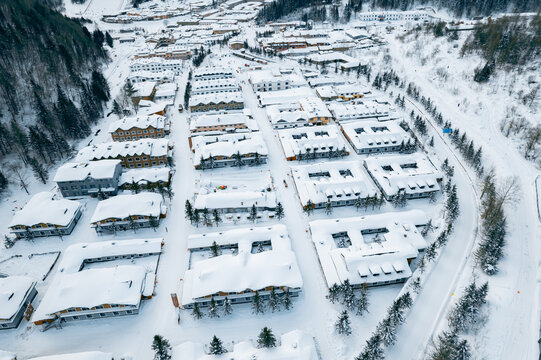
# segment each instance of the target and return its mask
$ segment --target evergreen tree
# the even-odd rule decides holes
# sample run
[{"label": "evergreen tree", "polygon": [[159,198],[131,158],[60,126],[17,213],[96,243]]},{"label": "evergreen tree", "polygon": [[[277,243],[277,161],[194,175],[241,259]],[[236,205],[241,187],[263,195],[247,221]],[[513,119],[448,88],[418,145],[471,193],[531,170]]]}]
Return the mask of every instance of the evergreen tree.
[{"label": "evergreen tree", "polygon": [[396,327],[390,317],[385,317],[378,325],[376,331],[380,336],[381,340],[385,346],[389,346],[394,344],[396,340]]},{"label": "evergreen tree", "polygon": [[232,314],[232,310],[231,301],[227,298],[229,297],[225,297],[223,305],[223,313],[225,316],[230,315]]},{"label": "evergreen tree", "polygon": [[214,334],[213,338],[210,343],[209,350],[210,354],[215,355],[220,355],[226,353],[226,351],[223,346],[222,341],[215,335]]},{"label": "evergreen tree", "polygon": [[456,219],[460,213],[457,191],[456,185],[453,185],[448,195],[446,203],[446,219],[448,223],[453,223]]},{"label": "evergreen tree", "polygon": [[283,218],[284,214],[284,210],[282,205],[279,201],[276,207],[275,213],[276,217],[280,220]]},{"label": "evergreen tree", "polygon": [[329,198],[328,198],[326,203],[325,206],[325,211],[327,215],[332,213],[333,211],[332,204]]},{"label": "evergreen tree", "polygon": [[283,303],[285,310],[290,310],[292,307],[293,306],[289,289],[286,289],[284,294]]},{"label": "evergreen tree", "polygon": [[190,220],[193,224],[193,208],[191,202],[188,200],[186,200],[185,205],[185,218]]},{"label": "evergreen tree", "polygon": [[351,326],[348,313],[346,310],[345,310],[340,313],[338,318],[335,324],[335,329],[338,334],[349,336],[351,333]]},{"label": "evergreen tree", "polygon": [[427,247],[426,252],[424,258],[429,262],[433,261],[436,258],[437,254],[437,246],[435,242],[433,243],[432,243]]},{"label": "evergreen tree", "polygon": [[250,221],[255,222],[257,219],[257,214],[258,216],[256,205],[255,207],[255,203],[251,208],[249,217],[248,218]]},{"label": "evergreen tree", "polygon": [[260,296],[258,291],[255,291],[254,298],[253,296],[252,303],[252,312],[257,315],[259,314],[263,314],[265,311],[265,309],[263,301]]},{"label": "evergreen tree", "polygon": [[216,242],[217,241],[213,241],[213,242],[210,248],[211,252],[210,258],[215,257],[216,257],[220,255],[220,252],[219,247]]},{"label": "evergreen tree", "polygon": [[360,197],[358,196],[355,200],[354,205],[357,210],[358,211],[362,205],[362,201]]},{"label": "evergreen tree", "polygon": [[130,229],[132,229],[136,234],[137,226],[138,228],[137,224],[134,219],[133,216],[129,215],[128,218],[128,224]]},{"label": "evergreen tree", "polygon": [[110,34],[108,33],[110,32],[106,32],[105,34],[105,38],[106,42],[107,43],[109,47],[113,48],[113,40]]},{"label": "evergreen tree", "polygon": [[306,206],[304,206],[304,210],[309,216],[312,213],[314,206],[313,202],[309,199],[307,202]]},{"label": "evergreen tree", "polygon": [[6,190],[8,185],[8,181],[4,174],[0,171],[0,194],[5,190]]},{"label": "evergreen tree", "polygon": [[362,352],[354,360],[384,360],[384,351],[381,345],[382,341],[378,333],[375,333],[367,340]]},{"label": "evergreen tree", "polygon": [[37,160],[35,158],[29,157],[28,160],[29,163],[36,178],[36,179],[40,180],[43,184],[46,184],[48,177],[48,170]]},{"label": "evergreen tree", "polygon": [[198,227],[201,221],[200,211],[197,209],[195,209],[193,213],[193,219],[192,224],[194,224]]},{"label": "evergreen tree", "polygon": [[218,309],[216,302],[212,296],[211,298],[208,309],[208,314],[209,318],[219,318]]},{"label": "evergreen tree", "polygon": [[203,313],[201,311],[197,302],[194,302],[193,311],[192,309],[192,314],[195,319],[201,319],[203,317]]},{"label": "evergreen tree", "polygon": [[207,208],[204,208],[202,211],[202,220],[203,224],[207,226],[211,226],[212,224],[211,219],[210,221],[210,216],[209,212]]},{"label": "evergreen tree", "polygon": [[341,290],[338,284],[335,283],[330,287],[327,295],[326,296],[329,301],[334,304],[336,301],[340,300],[340,296]]},{"label": "evergreen tree", "polygon": [[172,356],[171,355],[170,353],[172,349],[170,344],[168,340],[159,335],[155,335],[153,339],[152,348],[155,351],[154,360],[170,360]]},{"label": "evergreen tree", "polygon": [[213,211],[213,215],[214,221],[217,227],[222,221],[221,217],[217,209],[214,209]]},{"label": "evergreen tree", "polygon": [[155,232],[158,227],[159,227],[159,223],[158,219],[154,216],[150,215],[149,218],[149,225]]},{"label": "evergreen tree", "polygon": [[369,301],[368,296],[368,288],[367,284],[363,284],[361,288],[360,296],[358,300],[357,298],[356,305],[356,314],[361,316],[366,312],[368,312]]},{"label": "evergreen tree", "polygon": [[279,311],[281,308],[281,302],[280,298],[275,291],[273,287],[270,293],[269,302],[269,306],[272,312]]},{"label": "evergreen tree", "polygon": [[276,339],[270,328],[266,327],[264,327],[261,331],[258,337],[257,343],[259,348],[271,348],[276,346]]}]

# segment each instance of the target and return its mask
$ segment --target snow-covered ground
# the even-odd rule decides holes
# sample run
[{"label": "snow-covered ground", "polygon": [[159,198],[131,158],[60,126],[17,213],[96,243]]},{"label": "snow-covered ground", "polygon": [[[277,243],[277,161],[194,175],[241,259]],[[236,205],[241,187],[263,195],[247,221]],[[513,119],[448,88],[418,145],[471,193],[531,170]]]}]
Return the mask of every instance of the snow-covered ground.
[{"label": "snow-covered ground", "polygon": [[[27,274],[40,281],[55,259],[55,253],[75,243],[117,239],[163,237],[165,241],[157,272],[156,296],[144,302],[139,315],[68,323],[64,328],[41,332],[40,328],[24,321],[17,329],[0,332],[0,349],[15,352],[23,359],[33,356],[96,350],[111,352],[117,357],[129,352],[135,360],[152,358],[151,341],[154,334],[161,334],[174,345],[190,342],[208,344],[216,334],[230,351],[240,341],[253,341],[264,326],[271,327],[276,336],[298,329],[313,337],[321,359],[350,359],[357,355],[402,288],[402,284],[369,289],[370,311],[362,317],[351,315],[353,334],[349,338],[334,334],[334,323],[343,306],[331,303],[325,298],[327,288],[309,232],[308,221],[384,212],[393,208],[389,203],[376,210],[357,210],[353,207],[336,208],[329,216],[322,209],[309,216],[302,211],[289,167],[298,163],[286,162],[280,141],[248,81],[249,73],[237,71],[236,75],[240,81],[246,107],[250,109],[268,148],[268,163],[248,170],[252,177],[258,172],[272,176],[278,200],[284,206],[285,216],[282,220],[264,219],[255,225],[282,223],[287,226],[303,281],[301,296],[293,299],[293,310],[253,316],[249,304],[234,306],[232,315],[215,319],[194,320],[189,311],[181,311],[180,323],[170,297],[171,293],[181,293],[183,275],[186,268],[187,237],[191,234],[217,231],[217,227],[191,226],[184,216],[184,202],[192,199],[201,179],[223,176],[241,181],[244,169],[230,168],[203,172],[195,170],[187,139],[189,132],[188,114],[171,111],[171,141],[174,146],[173,200],[169,201],[167,217],[156,231],[149,229],[99,236],[88,225],[97,203],[95,199],[83,199],[83,214],[73,233],[65,238],[38,238],[31,242],[18,241],[12,249],[0,249],[0,273],[15,275]],[[503,115],[516,98],[506,96],[510,79],[500,74],[487,85],[475,85],[468,74],[481,61],[474,56],[458,59],[458,49],[444,39],[400,42],[396,37],[401,28],[388,34],[382,26],[372,29],[389,42],[388,46],[359,50],[355,55],[372,64],[373,76],[381,69],[392,68],[405,80],[414,82],[426,96],[430,96],[445,118],[450,120],[484,149],[485,168],[494,167],[498,178],[516,176],[520,184],[520,199],[508,206],[509,232],[506,252],[499,275],[488,278],[474,268],[472,252],[477,242],[479,181],[438,127],[429,125],[429,135],[434,136],[434,148],[427,147],[429,156],[438,166],[446,157],[455,168],[454,182],[458,189],[461,213],[449,242],[427,274],[423,289],[417,296],[404,324],[399,329],[397,343],[385,351],[388,359],[418,359],[424,357],[430,337],[446,327],[448,310],[472,277],[489,281],[488,321],[469,337],[478,358],[527,359],[537,358],[538,350],[540,288],[537,281],[540,225],[538,211],[541,182],[536,180],[539,170],[519,153],[516,142],[503,136],[498,126]],[[145,42],[140,37],[132,44],[115,44],[105,73],[114,95],[118,93],[128,74],[128,60]],[[38,191],[56,191],[53,183],[42,184],[32,180],[29,187],[30,195],[12,186],[9,194],[0,200],[0,231],[5,232],[16,208],[24,205]],[[125,8],[128,0],[89,0],[83,5],[72,4],[67,0],[65,14],[90,18],[96,21],[103,15]],[[215,46],[203,65],[231,66],[236,71],[248,62],[231,55],[227,49]],[[108,124],[118,119],[114,114],[99,121],[93,130],[94,135],[75,145],[80,147],[109,140]],[[421,209],[437,221],[443,213],[440,194],[435,205],[426,200],[410,200],[404,210]],[[179,87],[175,105],[183,103],[188,67],[177,80]],[[50,283],[50,276],[38,284],[35,305],[40,302]],[[137,27],[152,31],[164,25],[162,21],[137,23]],[[538,112],[520,107],[533,123],[541,123]],[[342,159],[348,161],[361,159],[346,141],[350,155]],[[249,27],[244,30],[250,44],[255,45],[254,29]],[[408,100],[407,112],[413,109],[423,114],[420,104]],[[100,27],[115,31],[123,25],[100,23]],[[230,229],[237,225],[224,223],[218,229]],[[296,62],[282,60],[277,63],[297,66]]]}]

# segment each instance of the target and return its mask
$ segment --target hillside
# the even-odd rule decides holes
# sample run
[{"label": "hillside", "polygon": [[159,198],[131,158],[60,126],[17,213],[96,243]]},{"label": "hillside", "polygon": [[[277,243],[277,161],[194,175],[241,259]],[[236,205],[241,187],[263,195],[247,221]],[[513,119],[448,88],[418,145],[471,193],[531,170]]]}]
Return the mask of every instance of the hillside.
[{"label": "hillside", "polygon": [[[107,56],[103,48],[104,34],[97,30],[92,34],[79,22],[64,16],[47,6],[51,1],[29,0],[0,0],[0,83],[0,158],[11,153],[17,153],[25,163],[31,163],[31,157],[40,158],[45,162],[51,162],[69,152],[66,140],[81,138],[90,134],[90,125],[101,116],[103,103],[109,97],[107,84],[99,69],[100,65],[106,60]],[[27,143],[31,145],[32,153],[28,152]]]}]

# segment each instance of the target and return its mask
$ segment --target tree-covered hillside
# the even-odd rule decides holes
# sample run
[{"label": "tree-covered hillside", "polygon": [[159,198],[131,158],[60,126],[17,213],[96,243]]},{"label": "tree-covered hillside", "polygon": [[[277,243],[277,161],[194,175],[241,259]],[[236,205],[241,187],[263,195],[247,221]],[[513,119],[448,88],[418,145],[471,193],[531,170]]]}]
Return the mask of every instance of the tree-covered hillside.
[{"label": "tree-covered hillside", "polygon": [[41,163],[52,162],[69,153],[66,140],[81,138],[90,135],[90,125],[102,116],[104,102],[108,100],[109,94],[107,83],[100,70],[100,65],[108,58],[103,47],[105,36],[98,30],[91,33],[77,21],[66,17],[49,7],[52,1],[36,0],[0,0],[0,159],[8,153],[17,153],[26,165],[37,159]]}]

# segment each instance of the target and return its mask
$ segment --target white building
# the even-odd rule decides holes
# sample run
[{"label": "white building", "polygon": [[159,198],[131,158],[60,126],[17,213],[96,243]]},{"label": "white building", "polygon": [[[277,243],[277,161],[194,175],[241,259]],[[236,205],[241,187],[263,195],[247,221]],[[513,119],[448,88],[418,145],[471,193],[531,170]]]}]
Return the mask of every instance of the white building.
[{"label": "white building", "polygon": [[228,92],[239,92],[240,88],[235,78],[222,78],[220,79],[207,80],[203,79],[192,82],[191,95],[201,95],[217,93]]},{"label": "white building", "polygon": [[58,168],[53,181],[57,183],[58,188],[65,198],[85,196],[97,196],[100,192],[106,196],[111,196],[116,195],[118,186],[118,180],[122,170],[120,160],[101,160],[79,163],[68,162]]},{"label": "white building", "polygon": [[134,169],[130,169],[125,171],[121,174],[118,182],[118,186],[125,189],[129,189],[131,184],[135,183],[141,187],[145,187],[150,186],[154,189],[159,183],[163,186],[169,186],[171,175],[171,170],[167,167],[158,167],[156,168]]},{"label": "white building", "polygon": [[341,157],[349,155],[345,142],[340,134],[338,127],[335,125],[324,125],[322,126],[295,128],[279,130],[278,133],[285,156],[288,161],[301,160],[307,160],[319,158],[326,158]]},{"label": "white building", "polygon": [[171,105],[173,105],[176,95],[178,88],[178,83],[164,83],[156,85],[156,91],[154,95],[154,101],[159,102],[167,102]]},{"label": "white building", "polygon": [[329,104],[329,108],[335,119],[340,123],[347,121],[366,119],[376,119],[379,121],[386,121],[399,118],[394,112],[393,112],[388,104],[375,101],[363,101],[362,103],[352,104],[353,103],[336,102]]},{"label": "white building", "polygon": [[258,93],[257,96],[261,106],[266,106],[284,104],[298,104],[299,100],[308,97],[314,96],[312,89],[308,87],[300,87],[298,88],[294,88],[283,90],[264,92]]},{"label": "white building", "polygon": [[165,218],[167,213],[167,209],[160,194],[149,192],[143,192],[136,194],[122,194],[99,202],[90,221],[91,226],[99,233],[111,233],[124,230],[158,226],[161,218]]},{"label": "white building", "polygon": [[364,121],[347,122],[340,125],[343,133],[358,154],[366,154],[384,152],[390,152],[403,150],[404,146],[413,141],[406,131],[400,127],[397,121],[388,121],[384,122],[372,121]]},{"label": "white building", "polygon": [[136,71],[131,73],[128,77],[128,81],[133,84],[144,82],[170,83],[174,81],[175,75],[173,71],[166,71],[161,72],[141,71]]},{"label": "white building", "polygon": [[332,207],[341,206],[354,206],[355,202],[361,199],[378,196],[378,192],[363,169],[360,161],[338,161],[334,162],[328,162],[298,166],[293,166],[291,170],[292,174],[301,204],[305,208],[310,200],[314,209],[325,208],[327,202],[330,202]]},{"label": "white building", "polygon": [[41,192],[34,195],[21,210],[17,211],[14,216],[9,225],[10,232],[18,238],[28,238],[48,236],[61,236],[71,234],[81,215],[82,211],[82,206],[80,202],[66,199],[55,199],[55,194],[51,192]]},{"label": "white building", "polygon": [[197,116],[192,116],[190,120],[190,130],[191,136],[205,135],[218,135],[230,133],[236,133],[258,131],[259,129],[256,122],[251,118],[240,112],[229,112],[231,113],[209,114],[205,114]]},{"label": "white building", "polygon": [[252,71],[250,74],[249,80],[255,92],[277,91],[306,86],[307,84],[306,80],[300,75],[294,73],[288,74],[282,74],[277,67],[269,70]]},{"label": "white building", "polygon": [[[281,297],[287,290],[291,296],[297,296],[301,289],[303,282],[285,225],[275,225],[267,227],[242,228],[220,232],[204,234],[192,235],[188,238],[188,249],[190,253],[189,268],[186,270],[183,283],[182,304],[185,308],[192,308],[195,301],[202,307],[208,306],[212,297],[218,305],[222,305],[224,300],[227,296],[232,304],[250,302],[257,290],[262,299],[268,298],[272,288]],[[201,252],[210,252],[214,242],[218,246],[219,256],[211,257],[197,255]]]},{"label": "white building", "polygon": [[427,215],[418,209],[405,212],[396,212],[348,218],[317,220],[310,222],[310,230],[328,288],[335,284],[341,285],[347,279],[355,288],[366,284],[371,286],[392,284],[405,281],[412,275],[409,265],[428,245],[416,227],[425,225],[428,221]]},{"label": "white building", "polygon": [[332,116],[326,105],[320,98],[313,96],[307,97],[299,99],[299,105],[303,111],[307,112],[309,118],[309,122],[314,125],[321,125],[328,124]]},{"label": "white building", "polygon": [[229,79],[234,78],[233,72],[231,68],[221,67],[216,67],[199,67],[193,71],[193,77],[192,77],[194,81],[207,80]]},{"label": "white building", "polygon": [[411,11],[387,11],[369,12],[359,13],[358,16],[359,20],[364,22],[387,21],[425,21],[430,19],[430,17],[426,11],[413,10]]},{"label": "white building", "polygon": [[196,169],[209,169],[230,166],[257,165],[266,163],[268,153],[268,149],[262,136],[258,131],[254,133],[237,133],[213,136],[200,136],[191,138],[192,144],[192,149],[194,153],[193,160]]},{"label": "white building", "polygon": [[364,160],[364,165],[368,172],[387,200],[392,200],[399,192],[403,192],[406,198],[418,198],[425,197],[440,190],[440,182],[444,179],[442,174],[425,155],[418,153],[412,153],[414,154],[370,157]]},{"label": "white building", "polygon": [[32,307],[30,306],[37,293],[35,287],[36,283],[32,278],[24,276],[10,276],[6,277],[0,277],[0,330],[5,329],[10,329],[18,327],[24,316],[29,316],[27,310]]},{"label": "white building", "polygon": [[[156,280],[156,272],[163,239],[135,239],[129,240],[96,242],[75,244],[67,248],[59,265],[59,270],[53,279],[39,305],[33,315],[32,320],[36,325],[45,324],[46,328],[70,321],[110,317],[135,314],[139,312],[141,301],[152,297]],[[137,258],[153,257],[142,265],[137,265]],[[113,263],[110,267],[94,266],[95,263]],[[130,260],[131,265],[122,265],[123,260]]]},{"label": "white building", "polygon": [[306,126],[310,125],[309,120],[309,114],[305,111],[300,110],[300,106],[290,105],[272,105],[266,107],[267,116],[272,125],[274,129],[282,129],[300,127]]},{"label": "white building", "polygon": [[132,60],[130,66],[130,70],[132,73],[144,71],[155,73],[162,73],[167,71],[171,71],[176,75],[180,75],[182,67],[182,60],[166,60],[162,58],[155,57],[153,58],[144,58]]}]

